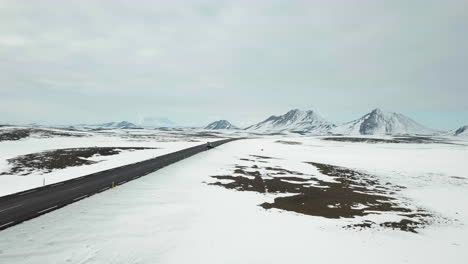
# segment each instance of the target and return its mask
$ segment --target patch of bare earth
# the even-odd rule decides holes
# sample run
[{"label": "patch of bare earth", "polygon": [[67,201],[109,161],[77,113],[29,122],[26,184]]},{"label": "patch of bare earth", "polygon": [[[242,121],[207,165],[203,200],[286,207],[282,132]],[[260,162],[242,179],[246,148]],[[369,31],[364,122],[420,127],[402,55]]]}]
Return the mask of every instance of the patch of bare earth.
[{"label": "patch of bare earth", "polygon": [[90,160],[88,159],[94,156],[107,156],[119,154],[123,151],[131,151],[147,149],[153,149],[155,148],[133,147],[95,147],[91,148],[78,148],[60,149],[41,152],[18,156],[7,160],[10,165],[12,165],[9,171],[1,173],[0,175],[4,175],[15,174],[23,176],[30,174],[37,170],[45,173],[50,172],[55,169],[63,169],[69,167],[87,165],[98,163],[99,161]]},{"label": "patch of bare earth", "polygon": [[[331,181],[324,181],[313,175],[289,170],[278,167],[267,167],[259,168],[256,164],[251,167],[236,165],[231,175],[210,176],[218,181],[209,184],[239,191],[251,191],[261,193],[288,194],[284,196],[276,197],[273,202],[266,202],[259,205],[266,209],[274,208],[308,215],[334,219],[345,218],[356,218],[358,223],[345,226],[345,228],[360,228],[377,227],[397,229],[412,232],[429,224],[433,218],[432,214],[423,209],[413,206],[409,202],[394,195],[404,187],[387,183],[381,183],[375,176],[342,167],[313,162],[305,162],[315,167],[322,174],[330,177]],[[399,221],[375,222],[364,220],[364,216],[373,214],[386,214],[398,217]]]},{"label": "patch of bare earth", "polygon": [[406,144],[410,143],[423,144],[455,144],[444,139],[431,137],[415,136],[399,136],[401,137],[396,137],[385,139],[387,138],[376,138],[354,137],[325,137],[321,140],[332,141],[342,142],[363,143],[383,143]]},{"label": "patch of bare earth", "polygon": [[0,142],[3,141],[14,141],[19,140],[23,138],[26,138],[30,136],[30,131],[27,129],[17,129],[15,130],[9,130],[2,132],[0,132]]},{"label": "patch of bare earth", "polygon": [[33,136],[40,138],[63,137],[83,137],[88,135],[81,133],[76,133],[69,131],[51,130],[36,128],[13,128],[11,129],[7,129],[3,131],[0,131],[0,141],[14,141]]},{"label": "patch of bare earth", "polygon": [[277,143],[289,145],[300,145],[303,143],[295,141],[294,141],[278,140],[274,142]]}]

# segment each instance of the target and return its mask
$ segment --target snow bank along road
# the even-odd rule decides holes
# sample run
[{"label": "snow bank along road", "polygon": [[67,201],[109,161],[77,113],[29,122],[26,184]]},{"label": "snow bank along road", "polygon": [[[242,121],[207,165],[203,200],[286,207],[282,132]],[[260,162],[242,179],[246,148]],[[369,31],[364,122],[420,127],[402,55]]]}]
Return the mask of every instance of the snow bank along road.
[{"label": "snow bank along road", "polygon": [[[47,186],[41,187],[6,196],[0,198],[0,230],[4,229],[59,208],[92,195],[148,174],[166,166],[201,152],[208,149],[208,144],[203,144],[140,162],[119,167],[95,173],[85,176]],[[238,139],[227,139],[214,142],[210,144],[213,147]]]}]

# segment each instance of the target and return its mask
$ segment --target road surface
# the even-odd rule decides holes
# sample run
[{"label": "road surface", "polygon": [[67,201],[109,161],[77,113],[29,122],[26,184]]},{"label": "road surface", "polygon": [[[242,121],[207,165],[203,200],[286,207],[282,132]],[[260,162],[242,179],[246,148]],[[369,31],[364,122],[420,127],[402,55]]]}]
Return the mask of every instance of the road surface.
[{"label": "road surface", "polygon": [[185,149],[151,159],[95,173],[81,177],[9,195],[0,197],[0,230],[13,226],[22,222],[52,211],[95,194],[109,189],[146,175],[166,166],[201,152],[237,139],[226,139],[213,142],[209,145],[205,144]]}]

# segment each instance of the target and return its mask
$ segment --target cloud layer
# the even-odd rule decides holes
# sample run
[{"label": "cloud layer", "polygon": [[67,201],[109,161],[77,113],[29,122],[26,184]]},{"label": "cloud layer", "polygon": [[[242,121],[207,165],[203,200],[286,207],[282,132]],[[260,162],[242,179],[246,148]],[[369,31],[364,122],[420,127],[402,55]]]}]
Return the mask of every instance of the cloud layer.
[{"label": "cloud layer", "polygon": [[191,1],[17,1],[0,1],[0,114],[7,122],[24,122],[43,121],[59,123],[91,122],[126,119],[135,120],[144,116],[167,116],[181,123],[198,124],[217,118],[226,118],[241,124],[257,121],[272,113],[279,113],[290,108],[314,108],[336,120],[350,113],[361,113],[376,107],[403,112],[445,112],[468,113],[468,81],[468,2],[463,0],[436,1],[428,0],[400,1],[378,1],[374,0],[342,1],[217,1],[213,0]]}]

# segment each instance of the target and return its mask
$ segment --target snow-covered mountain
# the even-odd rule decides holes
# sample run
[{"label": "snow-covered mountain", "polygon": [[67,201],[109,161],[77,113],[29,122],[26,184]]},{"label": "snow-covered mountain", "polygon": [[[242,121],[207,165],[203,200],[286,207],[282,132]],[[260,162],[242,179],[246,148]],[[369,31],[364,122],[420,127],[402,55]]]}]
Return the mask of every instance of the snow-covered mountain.
[{"label": "snow-covered mountain", "polygon": [[136,125],[130,122],[126,121],[123,121],[119,122],[112,122],[96,125],[100,128],[118,129],[129,129],[138,128]]},{"label": "snow-covered mountain", "polygon": [[427,128],[411,119],[410,118],[398,113],[382,111],[381,109],[374,109],[373,111],[356,120],[338,126],[331,131],[335,134],[354,135],[401,135],[405,134],[420,135],[431,135],[436,133],[437,131]]},{"label": "snow-covered mountain", "polygon": [[278,116],[271,116],[265,120],[261,122],[245,128],[246,130],[262,132],[275,132],[286,131],[307,132],[313,134],[326,134],[331,129],[335,127],[334,124],[326,120],[313,111],[302,111],[298,109],[294,109],[287,112],[286,114]]},{"label": "snow-covered mountain", "polygon": [[236,126],[232,125],[229,121],[225,120],[219,120],[212,123],[211,123],[205,127],[205,129],[210,130],[228,129],[238,129]]},{"label": "snow-covered mountain", "polygon": [[468,125],[464,125],[466,126],[463,126],[456,130],[453,134],[455,136],[468,136]]},{"label": "snow-covered mountain", "polygon": [[80,128],[103,129],[134,129],[139,128],[139,127],[132,123],[127,121],[123,121],[119,122],[112,122],[97,124],[83,124],[71,126],[69,126],[74,128],[76,127]]}]

